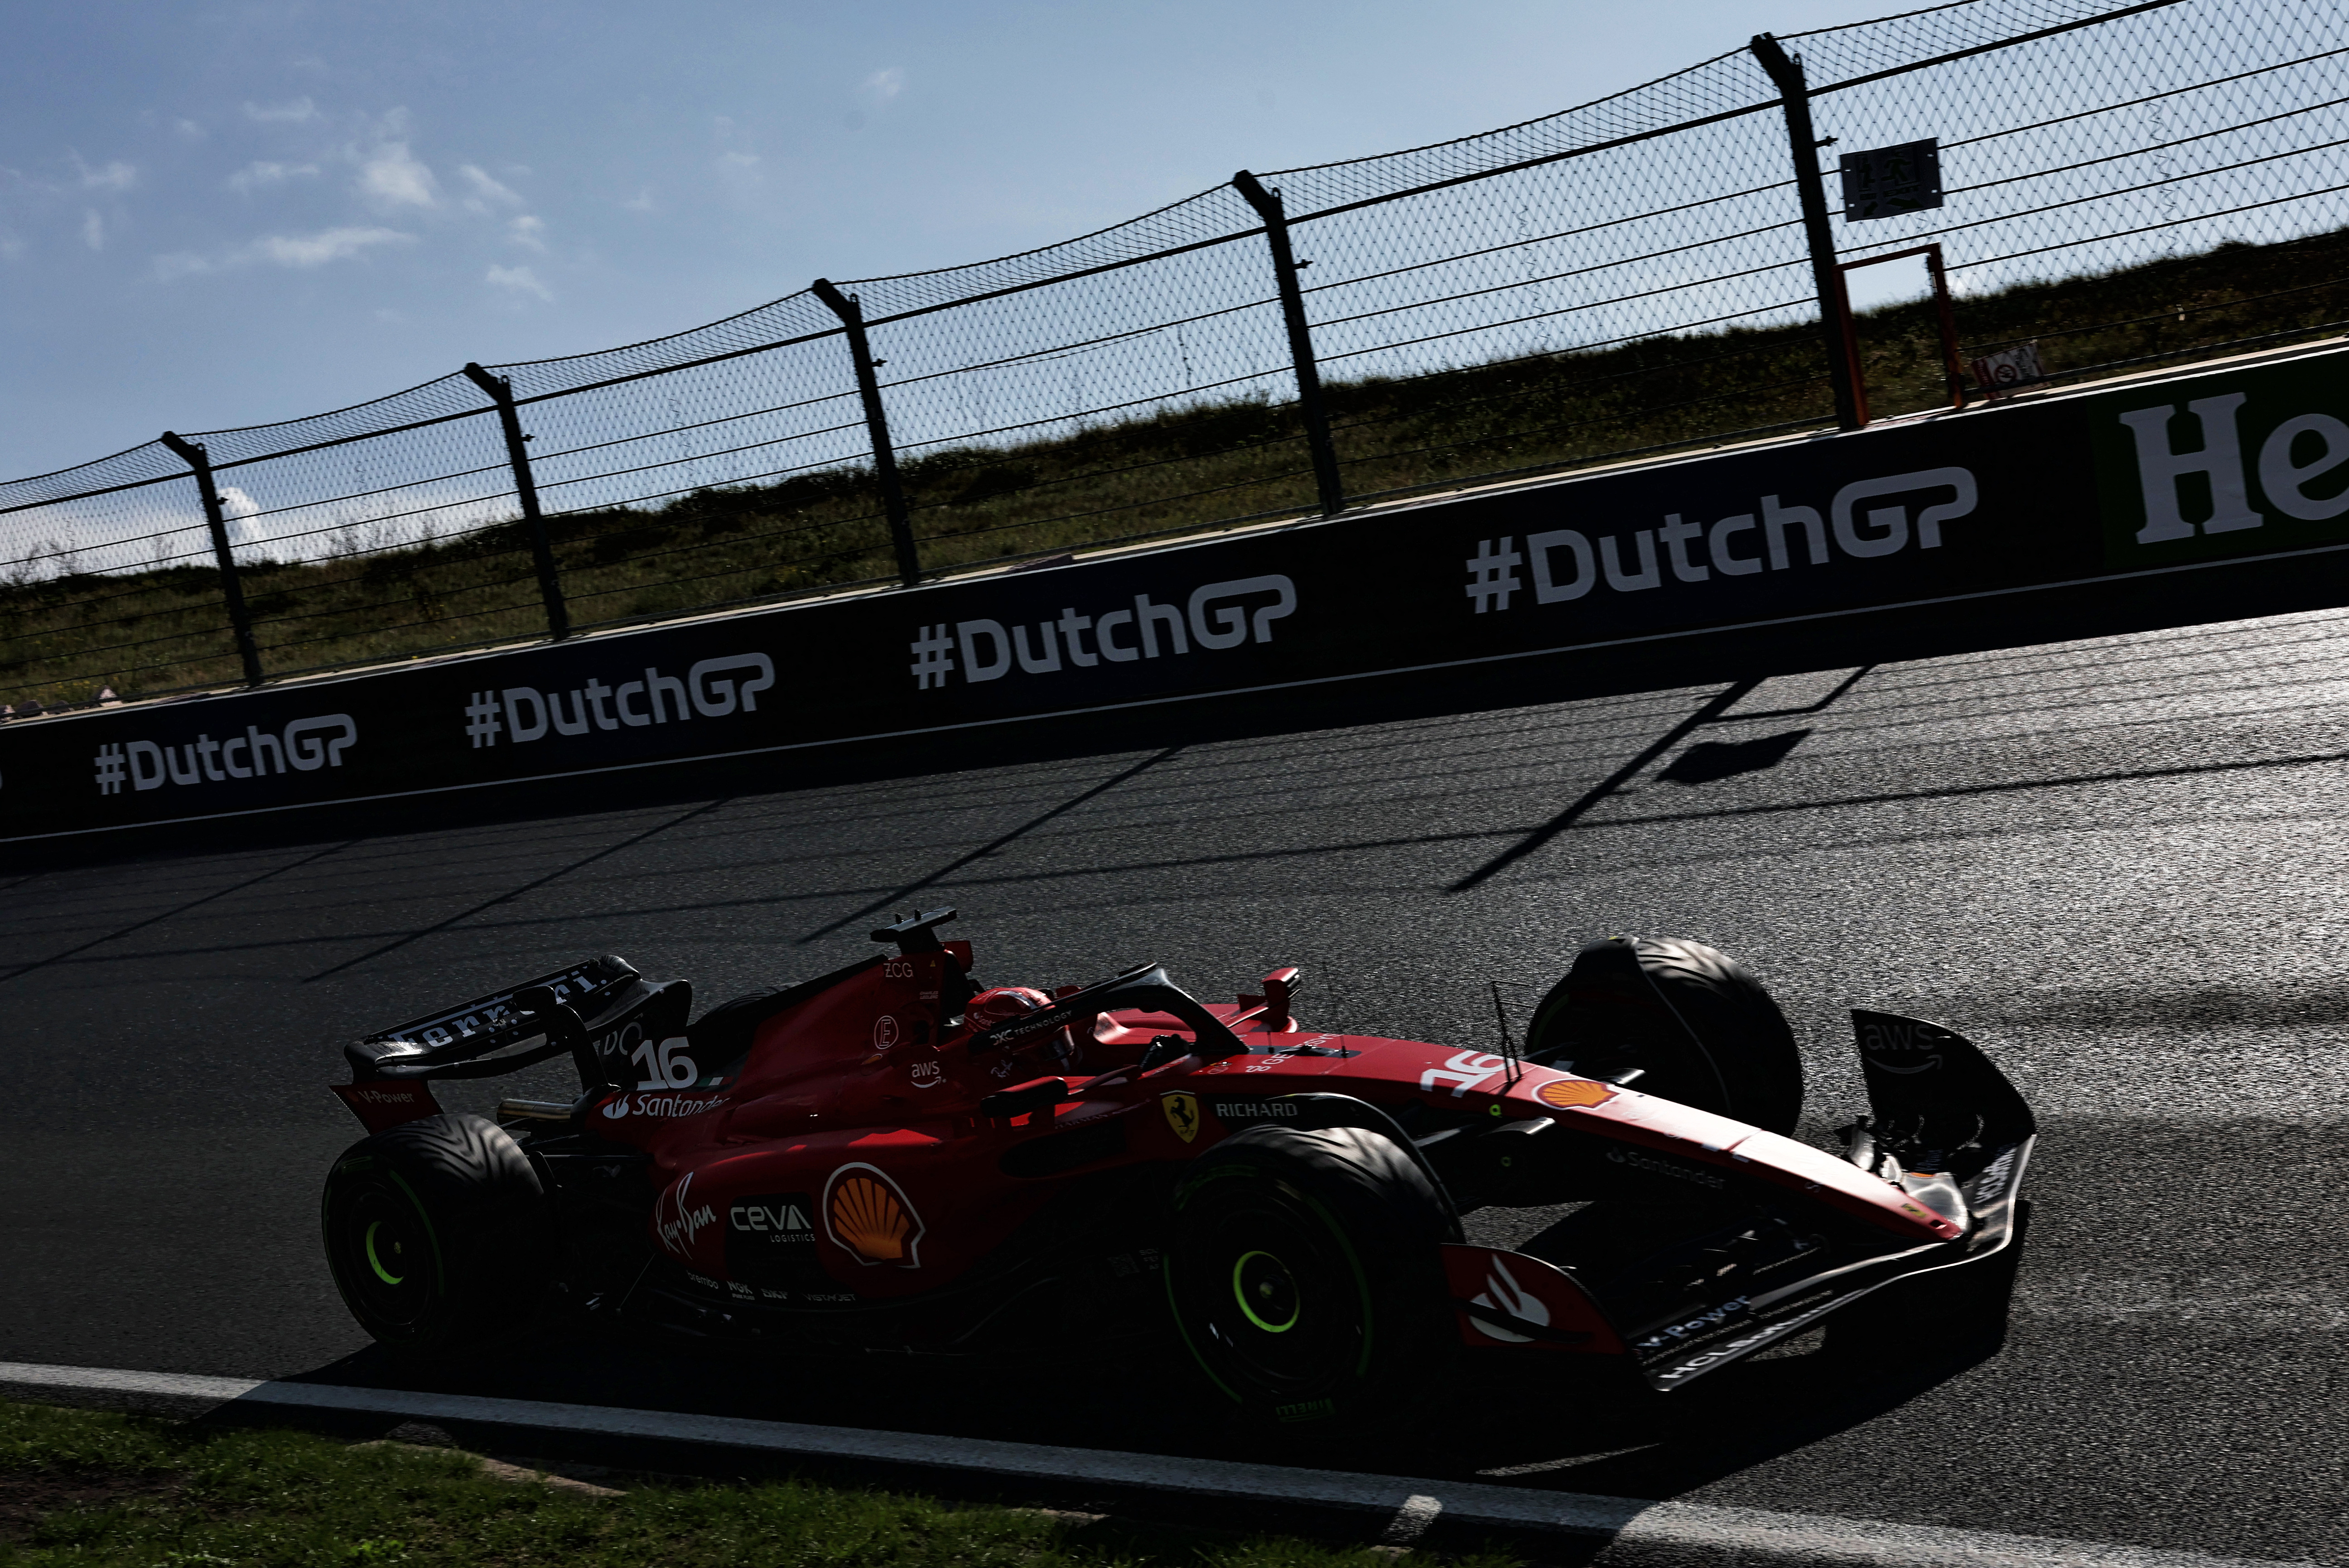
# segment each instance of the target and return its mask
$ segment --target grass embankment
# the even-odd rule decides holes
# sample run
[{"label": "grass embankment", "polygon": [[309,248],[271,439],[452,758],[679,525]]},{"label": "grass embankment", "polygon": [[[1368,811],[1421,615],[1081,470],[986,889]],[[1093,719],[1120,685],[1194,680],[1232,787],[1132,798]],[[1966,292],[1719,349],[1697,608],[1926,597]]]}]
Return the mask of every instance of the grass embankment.
[{"label": "grass embankment", "polygon": [[[1457,484],[1495,473],[1570,467],[1619,454],[1830,417],[1819,334],[1810,327],[1663,337],[1602,351],[1541,354],[1402,379],[1330,380],[1327,397],[1350,495]],[[902,469],[926,569],[949,568],[1309,506],[1313,488],[1291,409],[1244,400],[1129,420],[1021,446],[905,454]],[[564,589],[574,624],[591,625],[756,601],[895,574],[869,473],[854,468],[551,520]],[[2198,349],[2349,317],[2349,234],[2244,246],[1960,299],[1958,327],[1968,349],[2034,336],[2052,374]],[[269,673],[406,657],[440,648],[543,635],[545,620],[518,524],[503,524],[433,545],[305,565],[249,565],[243,576]],[[124,696],[234,681],[240,675],[211,570],[186,567],[0,587],[0,701],[83,701],[106,683]],[[1938,406],[1945,397],[1932,307],[1921,301],[1869,312],[1859,327],[1873,410],[1879,417]]]},{"label": "grass embankment", "polygon": [[[493,1564],[500,1568],[689,1568],[698,1564],[808,1568],[1390,1568],[1389,1557],[1291,1538],[1222,1536],[1033,1510],[952,1504],[907,1493],[825,1485],[803,1480],[696,1483],[600,1478],[596,1488],[540,1484],[526,1476],[487,1474],[478,1458],[460,1451],[387,1444],[353,1445],[299,1432],[230,1429],[0,1403],[0,1568],[317,1568],[323,1564]],[[1508,1558],[1456,1559],[1464,1568],[1516,1568]]]}]

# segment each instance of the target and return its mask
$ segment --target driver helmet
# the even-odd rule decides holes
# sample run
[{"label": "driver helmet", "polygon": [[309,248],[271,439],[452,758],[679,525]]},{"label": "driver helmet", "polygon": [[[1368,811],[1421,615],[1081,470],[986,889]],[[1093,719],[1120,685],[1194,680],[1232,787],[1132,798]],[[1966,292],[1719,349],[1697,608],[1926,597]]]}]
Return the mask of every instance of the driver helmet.
[{"label": "driver helmet", "polygon": [[965,1017],[972,1032],[983,1030],[1048,1005],[1050,999],[1040,991],[1028,987],[1008,986],[992,988],[977,993],[965,1005]]}]

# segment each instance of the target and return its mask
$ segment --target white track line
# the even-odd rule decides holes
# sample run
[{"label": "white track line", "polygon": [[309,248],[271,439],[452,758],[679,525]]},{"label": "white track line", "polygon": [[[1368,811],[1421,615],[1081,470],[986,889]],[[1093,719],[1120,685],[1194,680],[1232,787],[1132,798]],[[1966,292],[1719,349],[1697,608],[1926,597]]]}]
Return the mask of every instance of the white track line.
[{"label": "white track line", "polygon": [[1609,1539],[1601,1563],[1627,1568],[1641,1563],[1734,1564],[1741,1568],[2319,1568],[2057,1539],[1440,1480],[686,1414],[426,1393],[0,1362],[0,1397],[182,1416],[229,1407],[375,1414],[894,1464],[1059,1483],[1080,1482],[1243,1501],[1286,1503],[1372,1514],[1413,1535],[1434,1520]]}]

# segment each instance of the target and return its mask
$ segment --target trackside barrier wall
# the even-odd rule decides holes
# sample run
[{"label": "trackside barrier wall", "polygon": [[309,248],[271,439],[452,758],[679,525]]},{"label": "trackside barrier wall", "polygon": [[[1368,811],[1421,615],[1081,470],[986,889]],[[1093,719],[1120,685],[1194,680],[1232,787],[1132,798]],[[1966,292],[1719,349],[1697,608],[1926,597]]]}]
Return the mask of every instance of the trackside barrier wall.
[{"label": "trackside barrier wall", "polygon": [[1087,235],[969,265],[825,283],[682,333],[558,359],[475,365],[366,402],[268,425],[185,431],[53,472],[0,481],[0,717],[345,670],[864,588],[1512,480],[1938,407],[1951,395],[1944,347],[1921,305],[1869,309],[1847,348],[1847,275],[1896,290],[1930,253],[1956,299],[1947,324],[1985,393],[2047,377],[2071,387],[2121,370],[2319,339],[2349,326],[2349,193],[2341,110],[2349,100],[2349,8],[2300,0],[1937,0],[1905,14],[1741,43],[1671,75],[1555,114],[1430,145],[1303,168],[1254,171]]},{"label": "trackside barrier wall", "polygon": [[2002,596],[2300,555],[2311,574],[2339,574],[2349,542],[2349,348],[2298,356],[1312,523],[1126,556],[268,689],[36,721],[0,732],[0,839],[26,839],[726,757],[1014,721],[1108,723],[1118,708],[1455,666],[1465,680],[1492,664],[1637,641],[1971,599],[1992,619]]}]

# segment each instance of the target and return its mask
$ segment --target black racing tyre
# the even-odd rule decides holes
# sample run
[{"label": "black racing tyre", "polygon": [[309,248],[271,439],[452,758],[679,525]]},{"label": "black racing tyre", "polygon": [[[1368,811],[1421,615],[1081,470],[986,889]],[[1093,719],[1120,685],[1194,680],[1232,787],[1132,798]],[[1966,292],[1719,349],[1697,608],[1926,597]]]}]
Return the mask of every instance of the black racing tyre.
[{"label": "black racing tyre", "polygon": [[1629,1086],[1783,1134],[1793,1130],[1804,1102],[1800,1051],[1783,1012],[1756,979],[1730,956],[1692,940],[1624,938],[1594,942],[1583,948],[1567,976],[1541,1001],[1527,1029],[1527,1057],[1581,1075],[1616,1080],[1636,1068],[1641,1075]]},{"label": "black racing tyre", "polygon": [[1172,1313],[1183,1340],[1209,1380],[1249,1424],[1281,1423],[1356,1430],[1402,1420],[1433,1390],[1457,1342],[1438,1249],[1450,1236],[1450,1221],[1440,1195],[1408,1153],[1380,1134],[1350,1127],[1308,1130],[1260,1125],[1229,1137],[1192,1164],[1176,1188],[1164,1270]]},{"label": "black racing tyre", "polygon": [[543,1185],[513,1137],[485,1117],[451,1112],[410,1122],[363,1139],[344,1153],[328,1174],[322,1199],[324,1241],[331,1273],[353,1317],[378,1342],[407,1351],[440,1352],[490,1339],[522,1324],[543,1286],[552,1264],[552,1235]]}]

